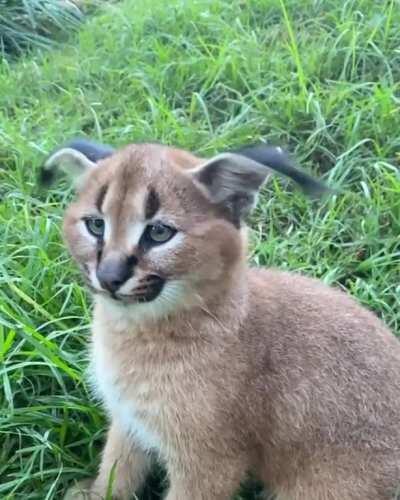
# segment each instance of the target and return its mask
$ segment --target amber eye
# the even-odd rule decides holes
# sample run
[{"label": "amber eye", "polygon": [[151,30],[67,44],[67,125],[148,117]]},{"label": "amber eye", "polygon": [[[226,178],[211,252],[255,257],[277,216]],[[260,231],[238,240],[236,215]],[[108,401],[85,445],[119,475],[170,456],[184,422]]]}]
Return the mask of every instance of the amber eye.
[{"label": "amber eye", "polygon": [[105,225],[104,220],[100,218],[90,217],[89,218],[85,218],[84,220],[86,227],[90,234],[91,234],[97,238],[102,238],[104,234]]},{"label": "amber eye", "polygon": [[147,226],[146,231],[148,237],[151,242],[158,244],[164,243],[171,239],[175,235],[176,231],[175,229],[160,223],[155,224]]}]

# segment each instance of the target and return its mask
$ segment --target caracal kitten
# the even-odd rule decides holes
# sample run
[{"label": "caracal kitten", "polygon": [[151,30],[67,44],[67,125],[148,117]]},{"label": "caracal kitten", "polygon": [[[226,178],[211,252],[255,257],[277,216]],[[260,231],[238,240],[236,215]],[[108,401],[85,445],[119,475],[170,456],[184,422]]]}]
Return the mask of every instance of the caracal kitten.
[{"label": "caracal kitten", "polygon": [[98,477],[67,492],[66,499],[104,499],[114,471],[113,498],[127,499],[139,492],[154,459],[164,463],[170,480],[166,500],[230,500],[248,473],[260,478],[279,500],[386,500],[394,498],[400,481],[400,343],[378,318],[347,295],[316,280],[291,273],[250,267],[246,260],[246,234],[244,220],[255,204],[258,191],[273,170],[290,177],[313,194],[323,189],[319,183],[294,167],[280,148],[259,146],[205,160],[180,150],[153,144],[133,144],[119,150],[76,139],[50,156],[42,173],[45,182],[59,169],[71,175],[77,190],[77,199],[66,211],[64,226],[65,240],[94,297],[90,371],[95,387],[110,417],[110,426]]}]

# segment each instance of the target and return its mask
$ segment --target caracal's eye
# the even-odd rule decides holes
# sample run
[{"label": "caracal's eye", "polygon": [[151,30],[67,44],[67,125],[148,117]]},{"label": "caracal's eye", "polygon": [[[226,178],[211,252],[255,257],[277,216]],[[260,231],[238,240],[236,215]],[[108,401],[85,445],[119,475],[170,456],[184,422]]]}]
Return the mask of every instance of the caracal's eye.
[{"label": "caracal's eye", "polygon": [[103,219],[94,217],[89,217],[84,219],[84,220],[86,227],[90,234],[91,234],[97,238],[102,238],[104,234],[105,224]]},{"label": "caracal's eye", "polygon": [[164,243],[171,239],[176,233],[176,229],[166,225],[159,223],[155,223],[157,224],[147,226],[146,231],[148,238],[152,243],[159,244]]}]

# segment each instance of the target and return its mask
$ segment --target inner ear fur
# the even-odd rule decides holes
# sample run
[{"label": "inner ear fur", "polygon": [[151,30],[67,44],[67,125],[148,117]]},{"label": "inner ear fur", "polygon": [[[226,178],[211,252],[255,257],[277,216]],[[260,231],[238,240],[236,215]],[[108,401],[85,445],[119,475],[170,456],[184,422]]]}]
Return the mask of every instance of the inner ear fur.
[{"label": "inner ear fur", "polygon": [[72,180],[75,187],[79,188],[90,171],[97,166],[97,162],[112,155],[114,150],[111,146],[100,144],[96,142],[78,138],[72,140],[51,154],[40,171],[40,184],[46,186],[50,185],[55,179],[59,172],[64,172]]},{"label": "inner ear fur", "polygon": [[255,204],[258,191],[271,173],[271,170],[267,167],[243,156],[232,153],[225,153],[219,155],[191,170],[191,174],[194,180],[203,190],[212,203],[220,206],[225,209],[234,223],[238,224],[241,219],[247,216]]}]

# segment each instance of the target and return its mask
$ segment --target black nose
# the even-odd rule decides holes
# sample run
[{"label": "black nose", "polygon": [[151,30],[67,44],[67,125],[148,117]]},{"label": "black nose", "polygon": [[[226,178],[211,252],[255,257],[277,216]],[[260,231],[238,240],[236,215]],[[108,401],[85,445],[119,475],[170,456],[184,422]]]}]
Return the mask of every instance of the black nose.
[{"label": "black nose", "polygon": [[134,267],[136,260],[133,263],[132,258],[123,257],[119,258],[106,258],[102,260],[97,269],[97,277],[102,287],[111,292],[112,293],[116,292],[123,284],[126,281],[132,276]]}]

